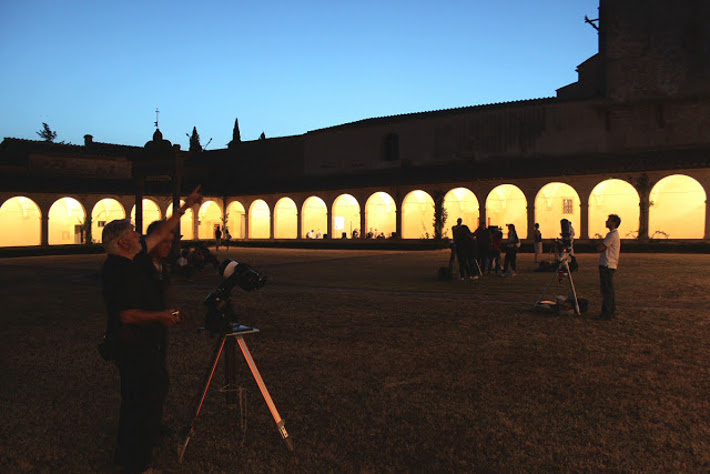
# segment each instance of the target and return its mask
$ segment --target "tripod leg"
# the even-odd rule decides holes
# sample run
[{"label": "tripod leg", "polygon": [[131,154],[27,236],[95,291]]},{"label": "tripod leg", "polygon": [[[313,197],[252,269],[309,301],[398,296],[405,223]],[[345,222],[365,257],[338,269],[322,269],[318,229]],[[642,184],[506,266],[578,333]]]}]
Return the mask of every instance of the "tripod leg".
[{"label": "tripod leg", "polygon": [[225,396],[225,400],[228,405],[236,405],[236,395],[235,391],[236,383],[236,345],[233,337],[227,337],[224,350],[225,385],[224,390]]},{"label": "tripod leg", "polygon": [[552,284],[558,277],[558,270],[555,270],[551,278],[548,283],[545,287],[535,303],[534,308],[537,308],[538,305],[542,300],[545,295]]},{"label": "tripod leg", "polygon": [[280,416],[265,385],[258,369],[242,336],[237,336],[237,341],[248,365],[267,405],[276,423],[279,433],[286,444],[289,451],[294,451],[294,447],[293,442],[290,438],[285,428],[284,421]]},{"label": "tripod leg", "polygon": [[221,343],[217,345],[213,358],[211,369],[207,374],[203,390],[195,411],[194,415],[189,425],[185,429],[185,438],[183,442],[178,445],[178,454],[179,462],[182,462],[187,446],[191,438],[195,431],[194,425],[196,420],[199,415],[217,366],[225,345],[226,335],[221,339]]},{"label": "tripod leg", "polygon": [[581,313],[578,301],[578,299],[575,286],[573,280],[572,273],[569,268],[568,264],[566,264],[566,268],[569,280],[570,287],[574,299],[574,303],[576,314],[581,316]]}]

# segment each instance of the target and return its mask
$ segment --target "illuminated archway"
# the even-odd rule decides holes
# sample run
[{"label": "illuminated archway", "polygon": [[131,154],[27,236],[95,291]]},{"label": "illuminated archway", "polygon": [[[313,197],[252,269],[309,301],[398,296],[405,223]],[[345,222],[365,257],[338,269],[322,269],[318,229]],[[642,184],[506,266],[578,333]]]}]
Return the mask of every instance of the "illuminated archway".
[{"label": "illuminated archway", "polygon": [[306,237],[308,232],[312,230],[315,236],[326,234],[327,232],[327,208],[323,200],[316,196],[310,196],[304,203],[302,209],[302,237]]},{"label": "illuminated archway", "polygon": [[249,239],[269,239],[271,226],[270,224],[271,214],[268,204],[262,200],[257,200],[252,203],[249,212]]},{"label": "illuminated archway", "polygon": [[82,230],[85,222],[86,214],[82,205],[75,199],[69,197],[65,197],[57,200],[50,208],[48,215],[49,219],[48,240],[49,245],[74,244],[81,244],[83,240]]},{"label": "illuminated archway", "polygon": [[418,239],[433,238],[434,232],[434,199],[427,193],[420,190],[416,190],[409,193],[404,199],[402,205],[402,238],[409,239]]},{"label": "illuminated archway", "polygon": [[[161,220],[162,214],[157,204],[153,201],[149,199],[143,199],[142,203],[143,207],[143,223],[141,233],[144,234],[148,226],[154,221]],[[135,204],[131,211],[131,219],[135,224],[136,218],[136,209]]]},{"label": "illuminated archway", "polygon": [[[552,239],[560,237],[561,227],[560,220],[565,219],[570,221],[575,231],[576,238],[580,238],[580,225],[581,221],[580,210],[580,199],[576,190],[566,183],[556,182],[551,182],[542,187],[537,194],[535,201],[535,222],[539,223],[540,227],[540,231],[544,239]],[[516,223],[516,229],[520,235],[520,231]]]},{"label": "illuminated archway", "polygon": [[489,194],[486,200],[486,213],[488,221],[486,225],[496,225],[502,228],[504,235],[507,235],[507,229],[506,224],[514,224],[519,238],[523,239],[527,237],[527,202],[523,192],[517,186],[509,184],[505,184],[495,187]]},{"label": "illuminated archway", "polygon": [[227,207],[227,226],[232,237],[232,239],[244,239],[246,235],[246,215],[244,207],[239,201],[233,201]]},{"label": "illuminated archway", "polygon": [[219,225],[220,229],[223,223],[222,218],[222,212],[219,205],[213,201],[209,200],[205,200],[201,205],[198,212],[198,239],[204,240],[215,239],[215,230]]},{"label": "illuminated archway", "polygon": [[444,199],[443,206],[447,213],[447,219],[443,231],[443,237],[450,236],[450,228],[455,225],[458,218],[461,218],[466,225],[472,230],[476,229],[479,225],[479,201],[473,192],[468,189],[463,187],[459,187],[451,190],[445,195]]},{"label": "illuminated archway", "polygon": [[356,199],[351,194],[342,194],[335,199],[333,206],[333,237],[340,238],[344,232],[348,238],[351,238],[354,230],[360,231],[360,206]]},{"label": "illuminated archway", "polygon": [[294,201],[288,197],[284,197],[277,202],[274,209],[274,237],[277,239],[296,239],[298,234],[297,223],[297,207]]},{"label": "illuminated archway", "polygon": [[22,196],[18,196],[5,201],[0,208],[0,228],[3,229],[0,233],[0,246],[32,246],[41,244],[41,213],[38,205],[32,199]]},{"label": "illuminated archway", "polygon": [[386,237],[390,237],[393,232],[396,232],[396,205],[392,197],[388,194],[384,192],[376,192],[369,197],[365,205],[366,221],[366,227],[363,231],[367,233],[372,232],[376,234],[375,237],[381,233]]},{"label": "illuminated archway", "polygon": [[[686,175],[670,175],[657,182],[650,192],[649,229],[649,237],[654,238],[665,237],[677,239],[700,239],[704,238],[705,220],[706,192],[698,181]],[[622,216],[622,227],[625,222]]]},{"label": "illuminated archway", "polygon": [[[195,238],[193,224],[194,226],[194,214],[192,208],[188,208],[183,216],[181,216],[180,223],[180,232],[182,236],[182,240],[194,240]],[[166,211],[166,218],[171,217],[173,212],[173,206],[171,202]],[[180,206],[183,206],[185,202],[182,200],[180,200]]]},{"label": "illuminated archway", "polygon": [[121,204],[116,200],[111,198],[105,198],[100,201],[93,207],[91,215],[92,227],[92,241],[96,243],[101,243],[103,228],[106,224],[114,220],[122,219],[126,218],[125,210]]},{"label": "illuminated archway", "polygon": [[588,234],[590,238],[603,238],[609,232],[605,225],[609,214],[618,214],[622,221],[619,233],[621,238],[637,238],[638,234],[640,218],[640,199],[637,191],[630,183],[617,179],[610,179],[597,184],[590,194],[588,206]]}]

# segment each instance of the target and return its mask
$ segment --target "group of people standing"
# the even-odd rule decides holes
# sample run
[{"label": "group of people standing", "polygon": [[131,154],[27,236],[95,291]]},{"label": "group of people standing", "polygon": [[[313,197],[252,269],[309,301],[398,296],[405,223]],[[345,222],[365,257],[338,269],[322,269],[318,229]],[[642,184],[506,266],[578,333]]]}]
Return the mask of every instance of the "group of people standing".
[{"label": "group of people standing", "polygon": [[[517,268],[517,253],[520,246],[520,242],[514,224],[508,224],[507,238],[503,239],[503,234],[500,228],[496,226],[487,227],[483,223],[473,233],[463,222],[459,217],[456,225],[452,227],[452,249],[450,261],[451,268],[455,259],[459,263],[459,280],[470,279],[478,279],[480,275],[502,272],[501,276],[514,276]],[[502,271],[500,264],[501,252],[505,255]]]}]

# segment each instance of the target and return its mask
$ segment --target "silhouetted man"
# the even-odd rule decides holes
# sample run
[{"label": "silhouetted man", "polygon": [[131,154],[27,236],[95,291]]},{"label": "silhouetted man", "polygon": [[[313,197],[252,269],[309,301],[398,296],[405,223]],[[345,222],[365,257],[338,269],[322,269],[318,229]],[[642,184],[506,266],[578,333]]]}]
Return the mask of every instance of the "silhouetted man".
[{"label": "silhouetted man", "polygon": [[145,265],[152,264],[152,259],[148,254],[160,244],[168,239],[187,208],[203,200],[198,187],[187,198],[183,207],[167,220],[160,223],[152,233],[142,238],[128,219],[116,220],[105,225],[102,236],[102,243],[108,255],[102,269],[102,289],[108,315],[106,336],[113,348],[112,354],[119,369],[121,381],[121,402],[115,463],[123,467],[125,472],[141,472],[147,469],[151,461],[153,445],[159,434],[160,419],[167,386],[167,373],[165,369],[164,336],[165,328],[179,323],[179,317],[173,310],[165,308],[165,303]]}]

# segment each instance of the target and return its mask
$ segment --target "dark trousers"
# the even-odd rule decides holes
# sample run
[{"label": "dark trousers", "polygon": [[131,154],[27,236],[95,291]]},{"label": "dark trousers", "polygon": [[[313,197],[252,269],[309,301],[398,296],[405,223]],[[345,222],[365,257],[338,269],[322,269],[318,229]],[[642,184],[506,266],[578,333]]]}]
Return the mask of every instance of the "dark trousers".
[{"label": "dark trousers", "polygon": [[168,391],[169,381],[164,354],[156,349],[139,349],[135,348],[121,348],[117,360],[121,381],[121,402],[115,463],[122,466],[126,472],[141,472],[149,467],[151,461],[152,449],[158,438],[164,403]]},{"label": "dark trousers", "polygon": [[480,274],[483,274],[484,271],[486,271],[490,257],[489,249],[487,248],[479,248],[477,252],[477,257],[476,257],[478,264],[478,270],[480,270]]},{"label": "dark trousers", "polygon": [[457,247],[456,253],[459,264],[459,269],[460,277],[465,278],[471,276],[470,265],[471,257],[469,252],[465,250],[461,250]]},{"label": "dark trousers", "polygon": [[614,282],[614,277],[615,269],[611,269],[605,266],[599,266],[600,286],[603,300],[602,305],[601,315],[605,317],[614,317],[616,310]]},{"label": "dark trousers", "polygon": [[507,250],[505,254],[504,267],[504,273],[508,272],[510,266],[511,271],[516,271],[517,251],[515,250]]}]

